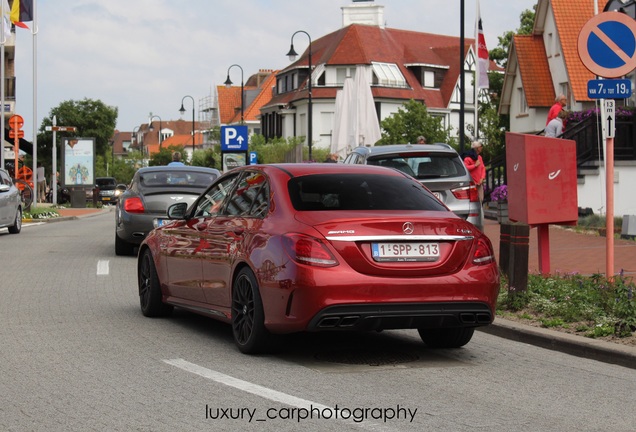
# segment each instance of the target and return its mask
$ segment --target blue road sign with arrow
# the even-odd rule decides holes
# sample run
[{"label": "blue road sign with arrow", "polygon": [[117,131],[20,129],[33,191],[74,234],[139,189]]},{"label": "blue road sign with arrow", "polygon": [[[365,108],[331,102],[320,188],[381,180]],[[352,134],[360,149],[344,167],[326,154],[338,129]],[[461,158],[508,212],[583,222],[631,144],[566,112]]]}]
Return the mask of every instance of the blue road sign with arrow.
[{"label": "blue road sign with arrow", "polygon": [[228,151],[248,151],[248,126],[221,126],[221,151],[227,152]]}]

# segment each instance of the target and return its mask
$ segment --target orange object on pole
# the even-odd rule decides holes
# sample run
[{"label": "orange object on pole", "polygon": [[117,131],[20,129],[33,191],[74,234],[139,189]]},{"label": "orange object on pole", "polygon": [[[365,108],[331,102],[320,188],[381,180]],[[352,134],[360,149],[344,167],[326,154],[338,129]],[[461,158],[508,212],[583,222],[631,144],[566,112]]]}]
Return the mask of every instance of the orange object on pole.
[{"label": "orange object on pole", "polygon": [[607,279],[611,279],[614,274],[614,164],[614,138],[612,137],[606,139],[606,159],[605,163],[606,173],[606,185],[607,189],[606,196],[607,203],[606,218],[606,275]]},{"label": "orange object on pole", "polygon": [[14,140],[14,177],[18,178],[19,174],[18,165],[19,143],[19,137],[17,132],[21,130],[21,129],[24,124],[24,120],[22,116],[15,114],[17,115],[13,115],[9,118],[10,134],[12,133]]}]

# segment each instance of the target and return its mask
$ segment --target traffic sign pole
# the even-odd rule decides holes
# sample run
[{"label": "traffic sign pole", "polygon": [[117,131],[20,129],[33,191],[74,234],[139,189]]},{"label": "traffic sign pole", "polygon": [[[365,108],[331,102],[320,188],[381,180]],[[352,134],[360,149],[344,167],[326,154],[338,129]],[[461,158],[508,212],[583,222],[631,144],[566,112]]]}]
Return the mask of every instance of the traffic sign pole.
[{"label": "traffic sign pole", "polygon": [[606,156],[605,160],[606,178],[606,278],[611,279],[614,273],[614,147],[615,125],[615,100],[608,99],[604,101],[603,108],[603,117],[601,120],[604,122],[606,130]]},{"label": "traffic sign pole", "polygon": [[52,151],[52,179],[51,183],[52,187],[52,203],[57,205],[57,157],[56,134],[58,131],[75,132],[77,129],[77,127],[71,126],[57,126],[57,121],[56,116],[53,116],[52,122],[52,126],[46,126],[44,130],[53,132]]},{"label": "traffic sign pole", "polygon": [[[636,21],[627,15],[619,12],[604,12],[593,17],[585,23],[579,34],[578,41],[578,54],[584,66],[592,73],[603,78],[619,78],[632,72],[636,67]],[[604,99],[602,103],[602,117],[603,127],[605,131],[606,151],[605,159],[606,179],[606,276],[609,279],[613,277],[614,269],[614,153],[615,105],[615,99]],[[613,97],[609,93],[599,97]],[[619,93],[628,93],[623,91],[619,86]]]}]

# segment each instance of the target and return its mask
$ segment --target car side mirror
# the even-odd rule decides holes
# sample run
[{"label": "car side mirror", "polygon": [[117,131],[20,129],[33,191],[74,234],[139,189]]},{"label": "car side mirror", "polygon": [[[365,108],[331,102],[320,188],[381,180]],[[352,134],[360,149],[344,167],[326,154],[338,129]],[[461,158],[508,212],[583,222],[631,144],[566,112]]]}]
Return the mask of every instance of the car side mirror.
[{"label": "car side mirror", "polygon": [[128,187],[124,184],[119,184],[116,186],[116,190],[119,190],[120,192],[124,192],[127,188]]},{"label": "car side mirror", "polygon": [[180,219],[182,220],[186,218],[186,213],[188,206],[188,204],[184,202],[176,203],[168,207],[167,214],[170,219]]},{"label": "car side mirror", "polygon": [[6,192],[10,190],[12,188],[8,185],[4,184],[0,184],[0,192]]}]

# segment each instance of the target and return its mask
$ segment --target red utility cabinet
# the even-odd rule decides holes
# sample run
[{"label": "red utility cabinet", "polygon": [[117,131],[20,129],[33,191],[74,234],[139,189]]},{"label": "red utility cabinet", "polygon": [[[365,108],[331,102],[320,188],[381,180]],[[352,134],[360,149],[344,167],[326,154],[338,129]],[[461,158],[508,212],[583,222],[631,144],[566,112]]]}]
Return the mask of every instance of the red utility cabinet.
[{"label": "red utility cabinet", "polygon": [[576,224],[578,217],[576,149],[576,141],[541,136],[512,133],[506,133],[506,152],[509,219],[530,225],[549,224]]}]

